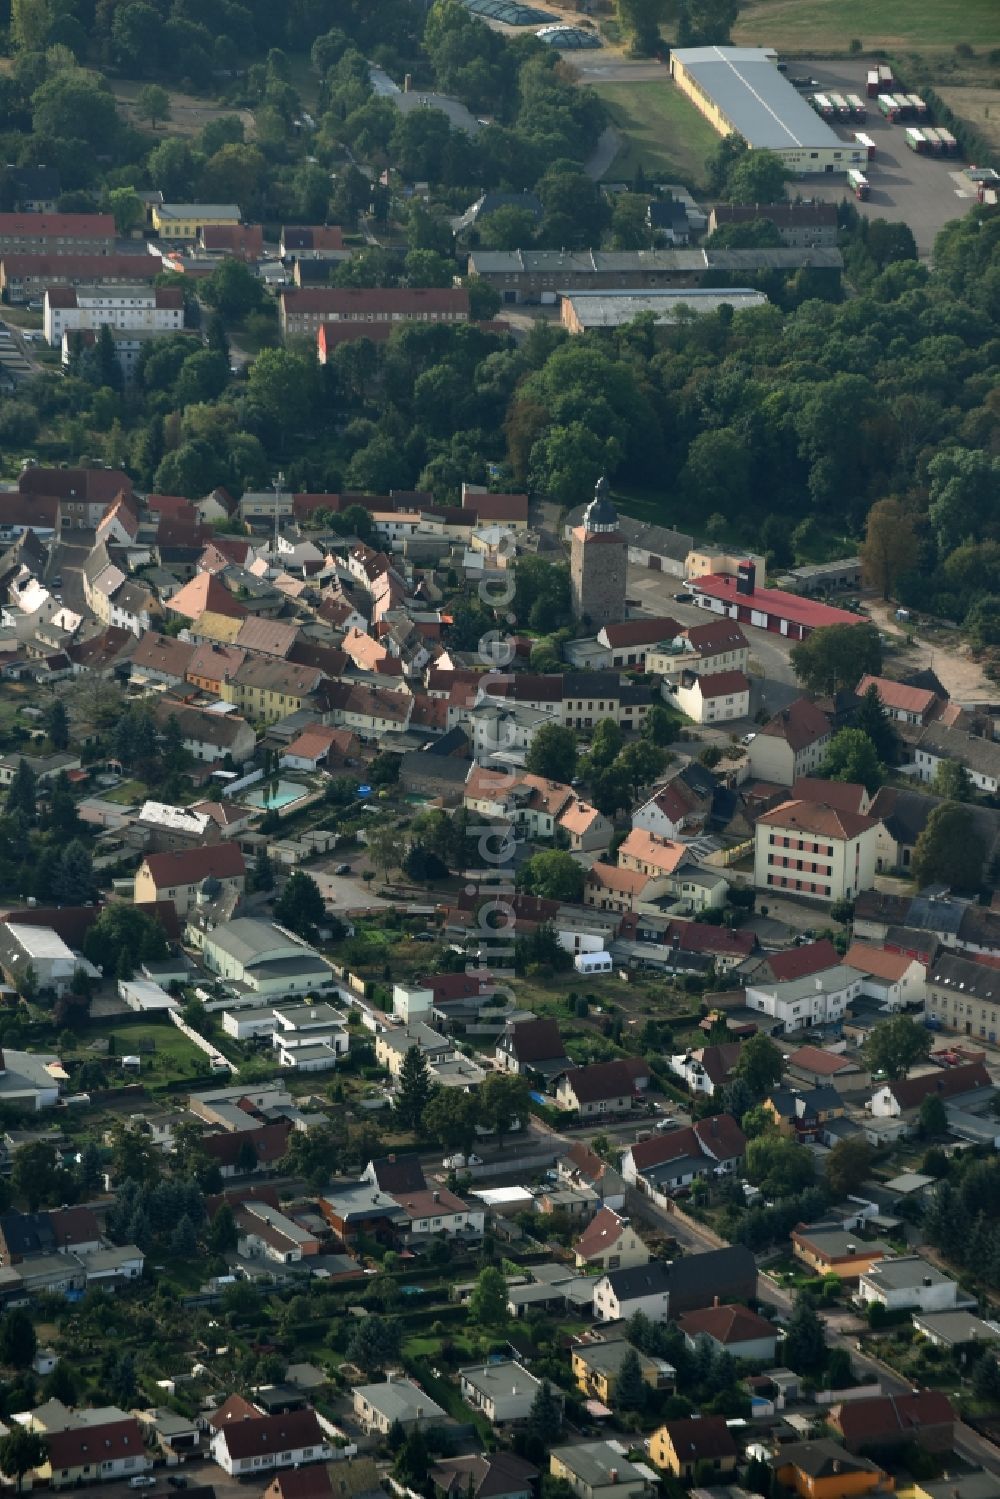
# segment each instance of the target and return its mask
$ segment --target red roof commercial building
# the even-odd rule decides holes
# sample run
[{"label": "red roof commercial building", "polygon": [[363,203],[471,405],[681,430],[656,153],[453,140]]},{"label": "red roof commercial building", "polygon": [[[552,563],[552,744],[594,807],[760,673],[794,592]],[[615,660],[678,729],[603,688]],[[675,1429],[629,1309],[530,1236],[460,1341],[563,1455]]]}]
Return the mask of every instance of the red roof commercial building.
[{"label": "red roof commercial building", "polygon": [[781,590],[758,587],[756,583],[756,568],[752,562],[740,563],[738,574],[706,574],[690,581],[689,586],[700,606],[740,622],[800,641],[815,629],[836,625],[855,625],[865,622],[862,617],[820,602]]}]

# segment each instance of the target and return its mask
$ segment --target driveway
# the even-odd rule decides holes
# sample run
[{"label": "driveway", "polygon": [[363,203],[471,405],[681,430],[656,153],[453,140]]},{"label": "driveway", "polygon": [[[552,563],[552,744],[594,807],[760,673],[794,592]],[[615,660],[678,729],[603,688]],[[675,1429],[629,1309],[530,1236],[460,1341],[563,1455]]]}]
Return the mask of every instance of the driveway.
[{"label": "driveway", "polygon": [[332,873],[332,868],[325,869],[310,866],[309,872],[315,880],[328,907],[334,911],[357,911],[387,907],[393,903],[376,895],[367,882],[348,876],[338,876]]}]

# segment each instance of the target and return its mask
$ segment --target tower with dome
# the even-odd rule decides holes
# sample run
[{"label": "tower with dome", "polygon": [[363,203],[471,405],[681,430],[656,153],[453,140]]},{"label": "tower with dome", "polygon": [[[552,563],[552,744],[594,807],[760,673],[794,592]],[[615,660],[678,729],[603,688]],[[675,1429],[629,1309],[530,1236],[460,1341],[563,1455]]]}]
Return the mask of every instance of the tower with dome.
[{"label": "tower with dome", "polygon": [[607,480],[603,477],[597,481],[594,498],[585,509],[581,523],[571,534],[570,578],[574,616],[595,630],[626,618],[627,544],[619,528],[617,512],[610,499]]}]

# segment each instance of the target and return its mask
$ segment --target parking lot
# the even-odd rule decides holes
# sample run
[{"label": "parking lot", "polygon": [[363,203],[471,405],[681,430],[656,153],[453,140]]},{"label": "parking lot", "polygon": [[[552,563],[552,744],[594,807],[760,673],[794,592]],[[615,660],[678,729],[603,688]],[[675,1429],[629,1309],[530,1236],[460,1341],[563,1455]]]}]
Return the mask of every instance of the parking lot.
[{"label": "parking lot", "polygon": [[[937,234],[947,222],[964,214],[976,201],[975,189],[962,175],[963,157],[946,158],[925,156],[912,152],[905,143],[905,123],[891,124],[879,113],[876,100],[866,100],[869,115],[864,123],[834,122],[834,132],[852,143],[855,131],[862,130],[876,142],[876,157],[865,170],[871,186],[870,199],[856,204],[860,213],[872,218],[906,222],[913,232],[921,259],[930,257]],[[819,87],[801,91],[806,94],[819,92],[855,93],[864,98],[868,62],[862,58],[850,63],[797,61],[789,67],[789,74],[817,78]],[[839,203],[849,191],[841,178],[806,178],[800,186],[801,195]]]}]

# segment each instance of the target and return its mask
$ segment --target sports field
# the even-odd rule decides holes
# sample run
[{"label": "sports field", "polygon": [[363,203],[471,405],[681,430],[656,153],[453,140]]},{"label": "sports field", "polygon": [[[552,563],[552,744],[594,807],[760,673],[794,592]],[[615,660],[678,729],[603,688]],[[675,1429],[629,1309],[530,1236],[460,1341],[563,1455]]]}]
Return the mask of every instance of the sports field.
[{"label": "sports field", "polygon": [[592,86],[608,107],[613,124],[623,138],[623,145],[604,175],[611,180],[630,180],[640,164],[647,177],[680,182],[692,188],[705,182],[705,159],[718,143],[720,137],[673,83],[665,78],[647,81],[597,83]]},{"label": "sports field", "polygon": [[959,43],[986,49],[1000,47],[1000,20],[996,0],[882,0],[875,6],[868,0],[745,0],[732,36],[736,43],[774,46],[779,50],[814,56],[829,52],[847,52],[851,39],[860,39],[866,51],[874,47],[952,50]]}]

